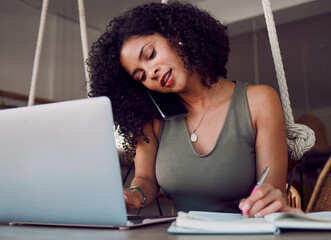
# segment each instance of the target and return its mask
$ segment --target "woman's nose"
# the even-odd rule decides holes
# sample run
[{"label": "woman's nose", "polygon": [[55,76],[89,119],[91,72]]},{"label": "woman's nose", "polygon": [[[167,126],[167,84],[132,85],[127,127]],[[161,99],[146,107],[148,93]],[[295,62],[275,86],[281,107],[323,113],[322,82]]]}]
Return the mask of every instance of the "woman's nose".
[{"label": "woman's nose", "polygon": [[157,80],[158,79],[159,71],[158,67],[156,67],[152,68],[149,72],[149,77],[154,80]]}]

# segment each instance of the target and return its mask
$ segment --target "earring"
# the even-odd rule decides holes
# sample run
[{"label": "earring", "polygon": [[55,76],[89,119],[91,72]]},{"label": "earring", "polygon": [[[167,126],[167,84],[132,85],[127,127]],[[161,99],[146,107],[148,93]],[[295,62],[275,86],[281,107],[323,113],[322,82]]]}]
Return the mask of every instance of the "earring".
[{"label": "earring", "polygon": [[180,41],[178,42],[179,46],[183,46],[184,44]]}]

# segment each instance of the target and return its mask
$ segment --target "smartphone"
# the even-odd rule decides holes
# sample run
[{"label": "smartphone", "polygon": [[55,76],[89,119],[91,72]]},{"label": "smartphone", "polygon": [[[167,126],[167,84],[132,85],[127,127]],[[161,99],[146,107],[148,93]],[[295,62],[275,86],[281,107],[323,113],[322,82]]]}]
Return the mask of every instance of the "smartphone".
[{"label": "smartphone", "polygon": [[149,96],[156,107],[162,118],[166,120],[176,118],[181,118],[187,116],[189,112],[182,101],[180,97],[175,93],[162,93],[146,89]]}]

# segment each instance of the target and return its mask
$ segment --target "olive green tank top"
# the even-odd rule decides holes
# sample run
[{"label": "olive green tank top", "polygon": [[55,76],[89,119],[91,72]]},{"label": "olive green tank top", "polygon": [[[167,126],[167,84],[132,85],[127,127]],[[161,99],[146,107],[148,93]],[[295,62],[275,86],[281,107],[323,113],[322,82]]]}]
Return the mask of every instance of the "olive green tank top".
[{"label": "olive green tank top", "polygon": [[240,212],[238,205],[240,200],[245,197],[249,196],[256,182],[255,138],[247,100],[246,89],[247,84],[236,82],[236,84],[226,117],[213,150],[209,153],[204,155],[199,155],[195,150],[190,140],[190,136],[184,118],[168,120],[162,122],[159,135],[159,146],[156,161],[156,172],[157,180],[161,188],[165,193],[173,202],[173,207],[175,211],[188,211],[192,210],[203,211],[234,212]]}]

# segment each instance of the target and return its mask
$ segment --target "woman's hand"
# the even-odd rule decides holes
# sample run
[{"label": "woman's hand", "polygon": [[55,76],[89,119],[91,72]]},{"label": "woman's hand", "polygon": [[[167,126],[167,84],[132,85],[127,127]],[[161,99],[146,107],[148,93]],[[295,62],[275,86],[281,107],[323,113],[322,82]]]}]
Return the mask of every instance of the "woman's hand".
[{"label": "woman's hand", "polygon": [[241,200],[239,205],[239,209],[243,211],[248,211],[246,215],[249,217],[255,216],[256,217],[262,217],[268,214],[275,212],[290,212],[303,213],[302,209],[296,208],[292,208],[287,205],[287,200],[281,190],[275,188],[270,184],[264,183],[249,197]]},{"label": "woman's hand", "polygon": [[141,207],[142,199],[142,197],[141,193],[137,190],[130,190],[124,189],[123,188],[125,201],[127,212],[129,212],[137,210]]},{"label": "woman's hand", "polygon": [[[136,146],[136,155],[134,159],[135,172],[135,176],[130,184],[131,190],[124,189],[124,195],[126,206],[128,212],[138,210],[142,205],[147,206],[157,197],[159,192],[159,188],[157,182],[155,172],[155,162],[158,145],[157,140],[155,136],[154,128],[157,124],[159,129],[161,122],[160,120],[156,120],[152,123],[149,123],[144,126],[144,132],[150,141],[148,143],[144,141],[144,137],[142,136],[138,138],[138,142]],[[141,191],[137,190],[138,187]]]}]

